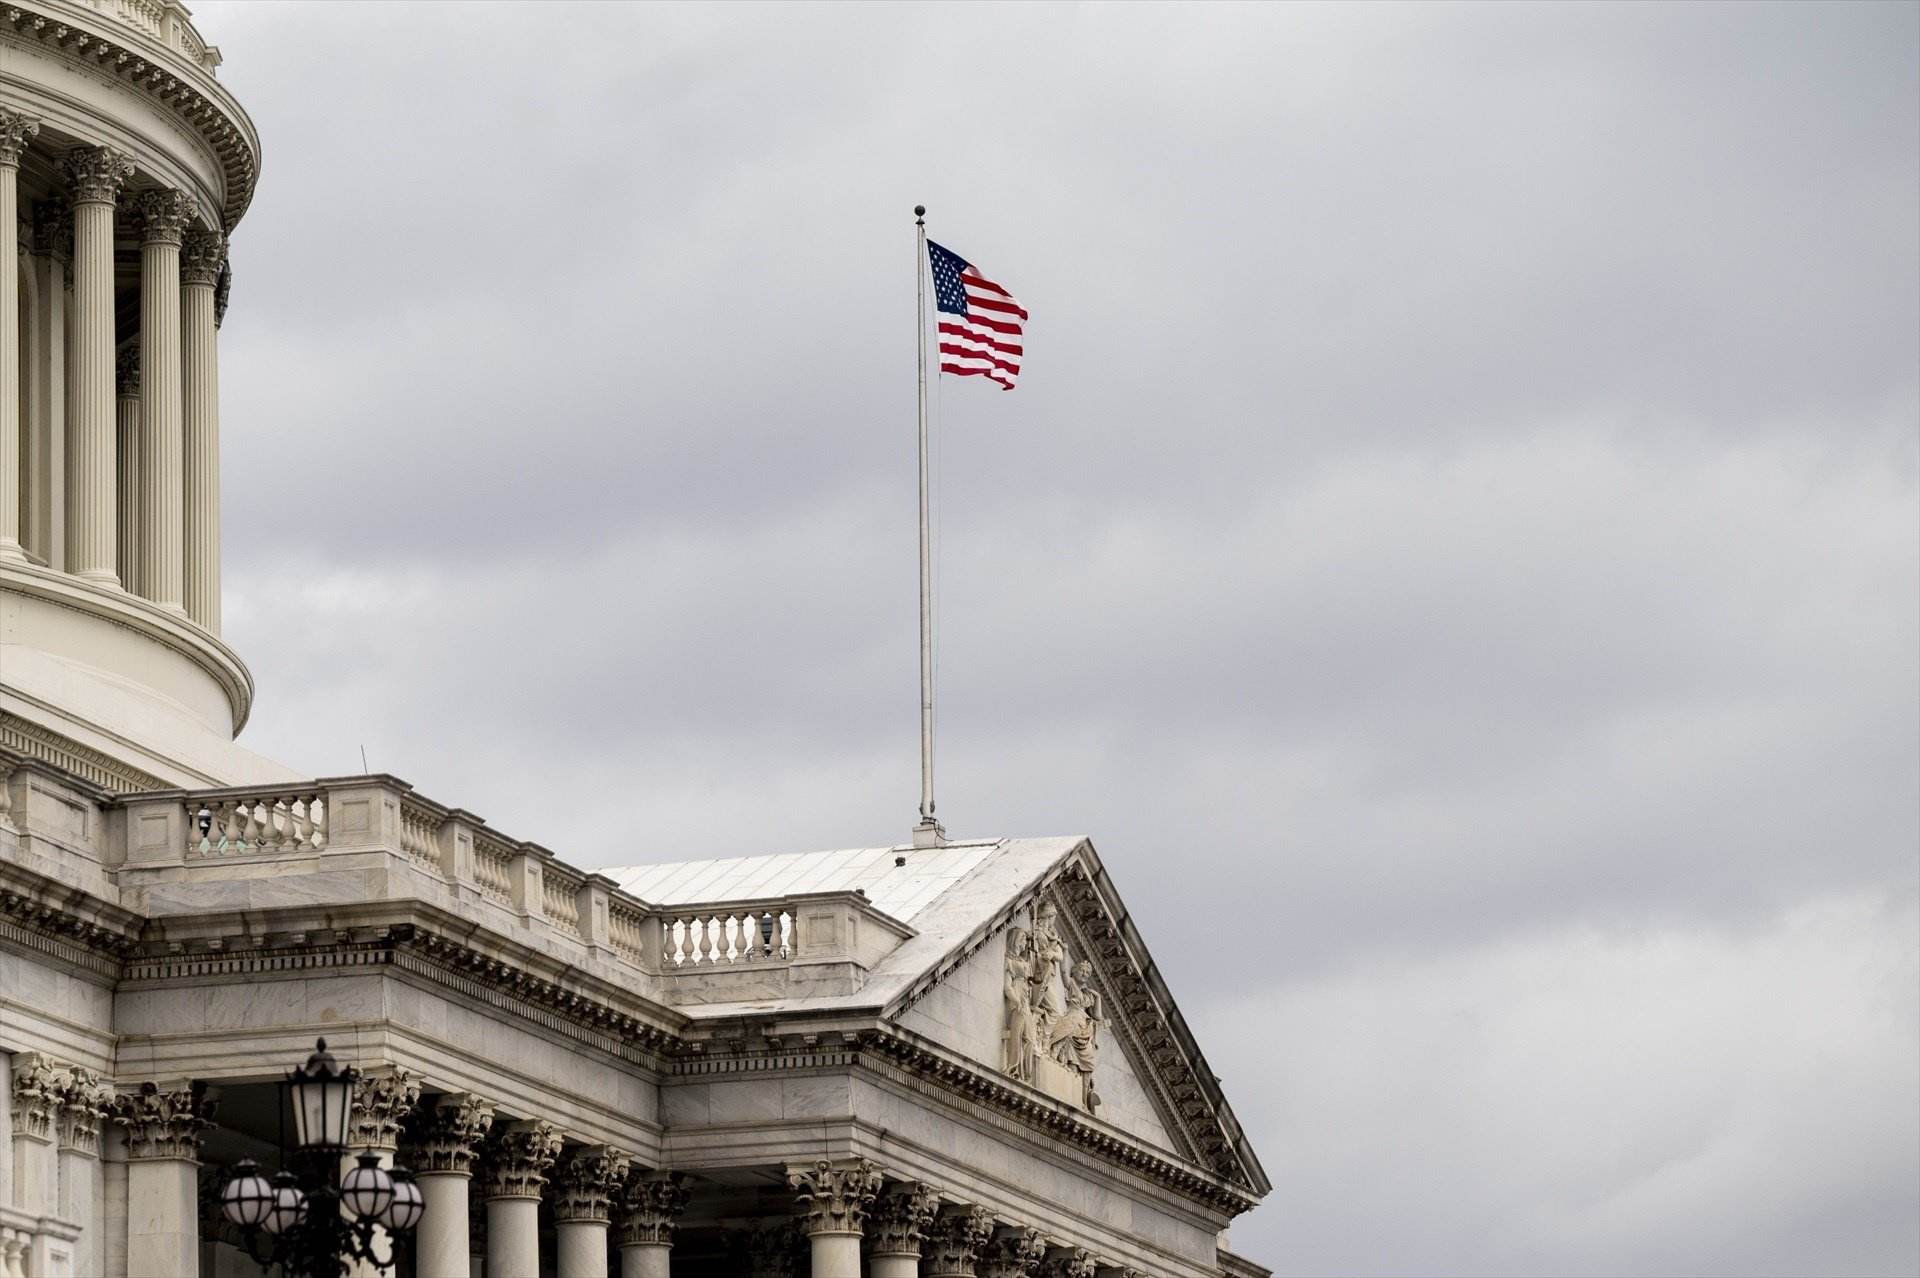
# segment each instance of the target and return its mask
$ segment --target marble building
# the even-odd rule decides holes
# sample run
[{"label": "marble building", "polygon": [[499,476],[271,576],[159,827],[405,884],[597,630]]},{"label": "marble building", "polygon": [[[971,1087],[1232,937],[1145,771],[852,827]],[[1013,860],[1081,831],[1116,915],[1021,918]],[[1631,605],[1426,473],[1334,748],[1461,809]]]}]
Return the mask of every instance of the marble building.
[{"label": "marble building", "polygon": [[417,1278],[698,1278],[704,1276],[1167,1278],[1265,1274],[1224,1245],[1228,1225],[1270,1185],[1100,859],[1086,838],[1000,839],[594,870],[390,776],[307,777],[236,746],[254,691],[246,664],[221,638],[218,336],[231,276],[226,253],[256,186],[260,144],[246,113],[215,77],[221,60],[176,0],[27,0],[0,8],[0,224],[16,227],[17,270],[0,273],[0,1103],[0,1278],[218,1278],[259,1272],[207,1202],[236,1160],[278,1160],[281,1076],[321,1037],[365,1074],[353,1116],[356,1145],[416,1170],[428,1208],[398,1267]]}]

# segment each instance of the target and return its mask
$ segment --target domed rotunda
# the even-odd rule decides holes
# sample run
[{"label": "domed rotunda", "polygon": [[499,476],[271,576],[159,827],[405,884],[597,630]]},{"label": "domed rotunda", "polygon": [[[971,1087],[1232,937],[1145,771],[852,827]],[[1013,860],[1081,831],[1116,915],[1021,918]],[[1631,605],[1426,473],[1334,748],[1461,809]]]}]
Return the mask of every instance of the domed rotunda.
[{"label": "domed rotunda", "polygon": [[[260,146],[245,112],[215,77],[221,61],[177,0],[23,0],[0,6],[0,224],[15,226],[17,269],[0,272],[0,1278],[238,1278],[263,1272],[379,1278],[1258,1278],[1268,1272],[1226,1246],[1226,1226],[1269,1192],[1268,1180],[1092,842],[1084,837],[994,838],[605,867],[643,835],[621,797],[581,784],[528,806],[603,805],[616,836],[589,867],[388,774],[312,777],[252,755],[234,743],[251,710],[252,676],[221,637],[219,332],[231,278],[227,250],[256,187]],[[294,1110],[279,1086],[310,1052],[333,1108]],[[1186,939],[1235,962],[1227,933]]]}]

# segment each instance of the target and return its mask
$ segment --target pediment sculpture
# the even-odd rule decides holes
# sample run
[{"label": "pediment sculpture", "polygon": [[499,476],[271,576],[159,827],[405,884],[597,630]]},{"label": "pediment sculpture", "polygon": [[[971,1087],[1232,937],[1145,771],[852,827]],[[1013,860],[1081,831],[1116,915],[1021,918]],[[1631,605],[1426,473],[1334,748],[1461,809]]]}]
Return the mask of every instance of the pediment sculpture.
[{"label": "pediment sculpture", "polygon": [[1003,1070],[1014,1078],[1033,1084],[1059,1099],[1096,1112],[1100,1100],[1093,1083],[1103,1019],[1102,998],[1093,983],[1092,964],[1085,959],[1071,963],[1059,932],[1056,908],[1044,899],[1032,911],[1030,926],[1008,927],[1004,984]]}]

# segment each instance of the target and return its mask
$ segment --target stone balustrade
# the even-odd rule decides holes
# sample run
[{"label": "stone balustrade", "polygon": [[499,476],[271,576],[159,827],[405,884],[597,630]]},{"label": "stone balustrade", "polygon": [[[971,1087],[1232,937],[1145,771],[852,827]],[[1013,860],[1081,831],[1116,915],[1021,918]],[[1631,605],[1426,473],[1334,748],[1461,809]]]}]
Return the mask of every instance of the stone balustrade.
[{"label": "stone balustrade", "polygon": [[124,887],[146,888],[145,909],[165,913],[170,892],[187,908],[204,898],[175,888],[178,884],[242,884],[249,907],[268,908],[290,874],[311,875],[303,901],[334,872],[352,870],[353,899],[415,899],[454,907],[505,934],[538,938],[557,952],[635,968],[665,981],[660,994],[672,1001],[701,1002],[858,988],[872,965],[913,932],[878,911],[856,890],[659,907],[625,892],[612,880],[568,864],[539,843],[507,837],[473,813],[435,803],[395,777],[377,774],[291,784],[194,791],[150,791],[102,801],[94,856]]}]

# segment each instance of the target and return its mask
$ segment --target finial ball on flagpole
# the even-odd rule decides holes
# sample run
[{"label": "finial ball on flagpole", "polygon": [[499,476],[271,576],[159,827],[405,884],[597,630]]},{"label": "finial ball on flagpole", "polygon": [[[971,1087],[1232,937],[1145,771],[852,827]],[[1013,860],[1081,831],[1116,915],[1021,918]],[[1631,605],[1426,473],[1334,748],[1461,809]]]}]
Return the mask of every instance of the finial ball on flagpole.
[{"label": "finial ball on flagpole", "polygon": [[925,205],[916,205],[914,211],[916,218],[924,217],[926,210]]}]

